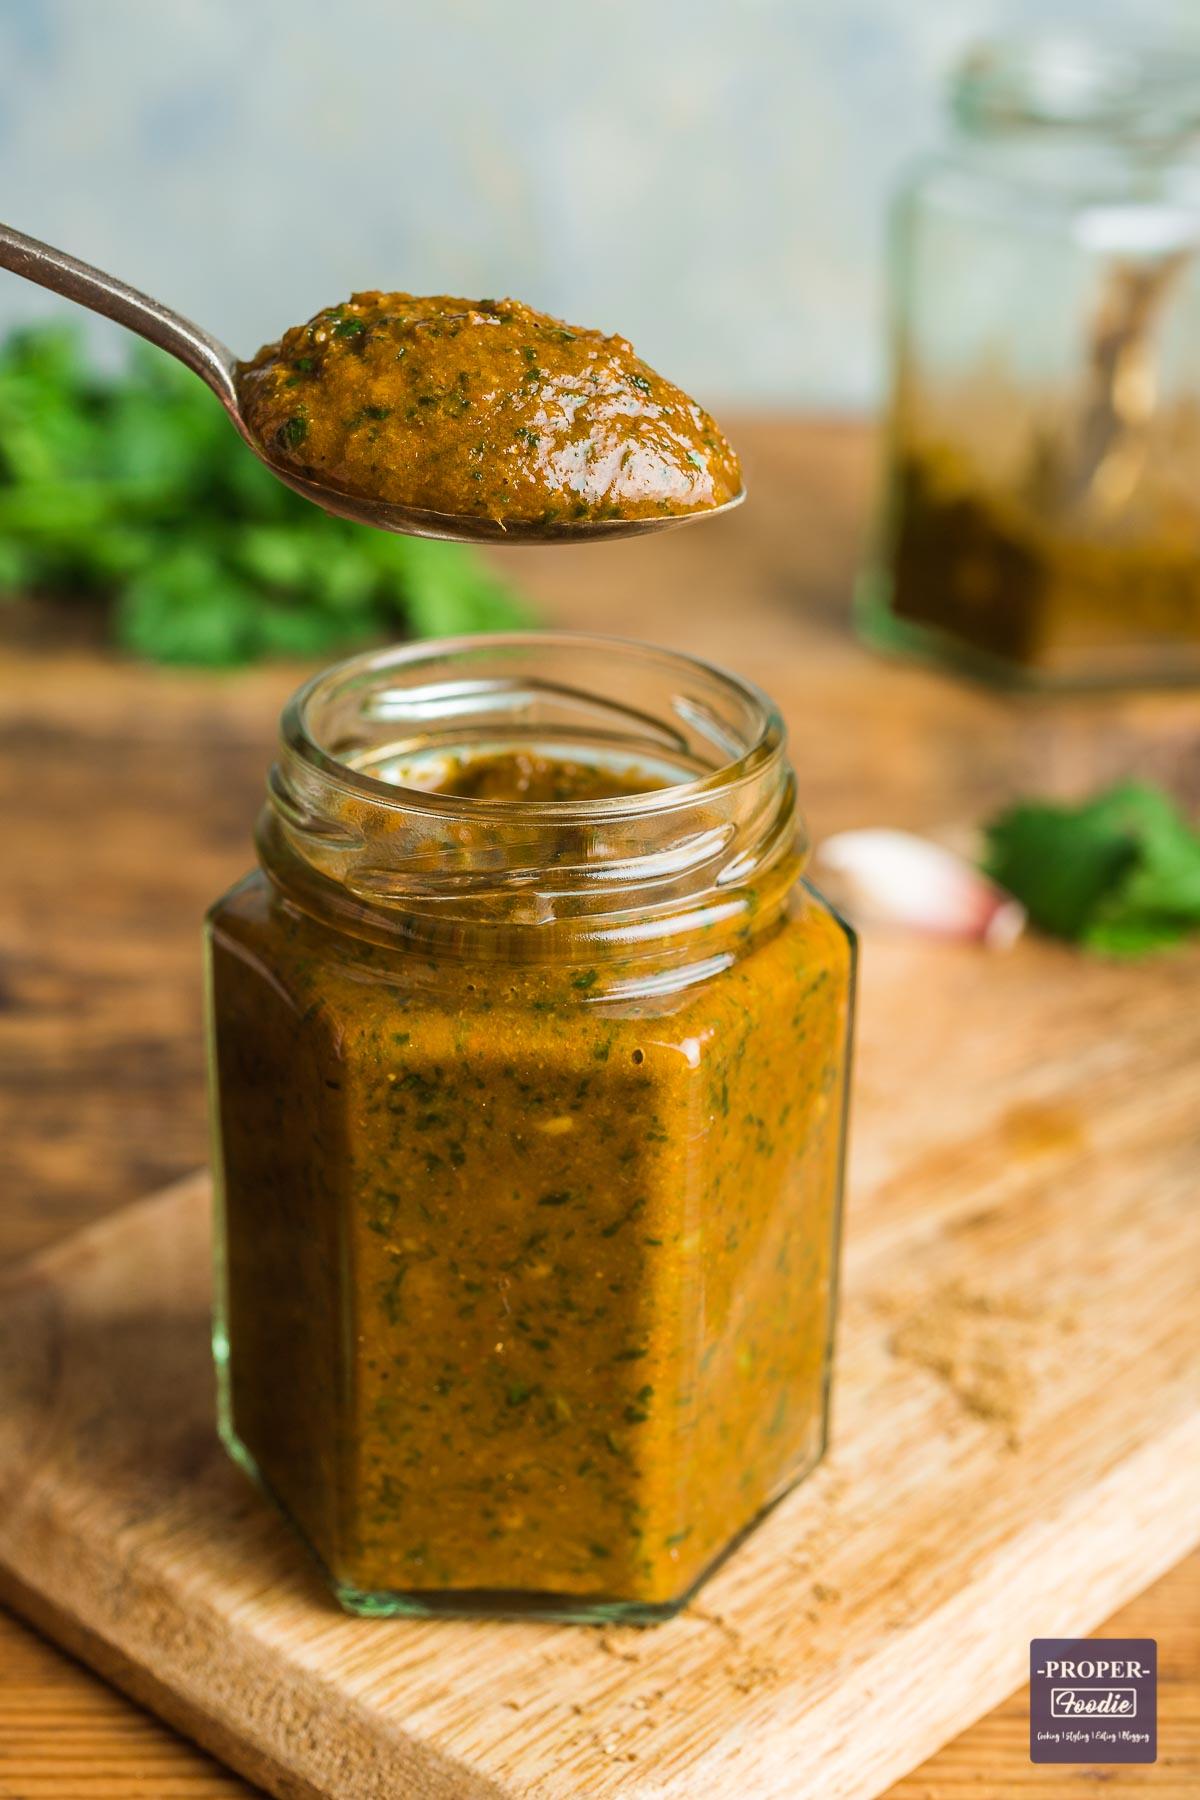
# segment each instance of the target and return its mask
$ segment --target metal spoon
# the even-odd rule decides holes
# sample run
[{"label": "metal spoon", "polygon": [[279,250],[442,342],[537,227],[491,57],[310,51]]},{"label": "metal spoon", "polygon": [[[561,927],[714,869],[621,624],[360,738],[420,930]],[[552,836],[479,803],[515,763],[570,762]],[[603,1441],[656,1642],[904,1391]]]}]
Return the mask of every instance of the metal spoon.
[{"label": "metal spoon", "polygon": [[275,462],[251,432],[243,415],[237,385],[238,360],[224,344],[163,304],[90,265],[0,223],[0,268],[5,268],[121,324],[177,358],[209,385],[224,407],[235,429],[253,453],[284,483],[331,514],[379,528],[417,536],[468,542],[571,543],[636,536],[727,513],[743,501],[745,489],[723,504],[705,511],[657,517],[550,523],[507,523],[377,501],[324,482],[309,479]]}]

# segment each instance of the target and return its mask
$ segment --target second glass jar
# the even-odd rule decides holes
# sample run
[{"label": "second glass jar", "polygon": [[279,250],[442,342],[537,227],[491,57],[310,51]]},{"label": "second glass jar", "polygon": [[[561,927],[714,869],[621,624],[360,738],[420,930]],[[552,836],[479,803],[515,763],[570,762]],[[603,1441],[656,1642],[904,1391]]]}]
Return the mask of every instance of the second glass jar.
[{"label": "second glass jar", "polygon": [[409,647],[354,660],[313,681],[290,705],[259,836],[260,869],[215,906],[209,921],[211,1058],[219,1188],[217,1356],[223,1441],[292,1519],[348,1609],[369,1613],[514,1613],[651,1622],[674,1612],[730,1544],[819,1459],[826,1437],[854,965],[851,933],[804,882],[794,785],[778,713],[753,686],[689,658],[609,640],[525,634]]},{"label": "second glass jar", "polygon": [[1010,683],[1075,685],[1200,681],[1200,59],[1185,53],[1051,37],[989,47],[970,55],[952,85],[956,132],[946,151],[913,174],[894,211],[891,273],[893,381],[884,501],[874,556],[860,587],[860,617],[867,637]]}]

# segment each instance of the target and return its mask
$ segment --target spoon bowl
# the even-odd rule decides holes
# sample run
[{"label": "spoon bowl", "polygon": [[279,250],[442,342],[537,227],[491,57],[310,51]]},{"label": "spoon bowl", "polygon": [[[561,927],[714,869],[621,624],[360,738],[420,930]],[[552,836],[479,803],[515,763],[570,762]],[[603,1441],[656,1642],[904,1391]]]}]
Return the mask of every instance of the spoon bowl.
[{"label": "spoon bowl", "polygon": [[97,268],[0,223],[0,266],[126,327],[181,361],[213,390],[243,442],[278,479],[330,514],[376,528],[414,536],[468,543],[575,543],[633,537],[729,513],[745,499],[745,488],[720,506],[687,513],[622,519],[508,522],[441,512],[384,501],[298,474],[273,460],[249,428],[241,404],[238,380],[239,360],[227,346],[175,311]]},{"label": "spoon bowl", "polygon": [[522,544],[568,544],[625,538],[680,526],[701,518],[706,519],[733,511],[745,498],[745,488],[725,503],[697,512],[647,517],[573,521],[507,521],[448,513],[372,499],[327,482],[311,480],[274,462],[237,422],[246,443],[277,478],[328,513],[358,523],[407,535],[467,543]]}]

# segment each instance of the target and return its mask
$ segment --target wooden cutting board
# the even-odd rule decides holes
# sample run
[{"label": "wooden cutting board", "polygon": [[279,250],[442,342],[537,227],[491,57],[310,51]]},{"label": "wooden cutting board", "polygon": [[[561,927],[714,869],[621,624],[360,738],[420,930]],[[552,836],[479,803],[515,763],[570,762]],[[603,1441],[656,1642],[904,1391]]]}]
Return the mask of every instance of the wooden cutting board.
[{"label": "wooden cutting board", "polygon": [[1082,1634],[1175,1561],[1200,1535],[1200,1308],[1200,954],[1118,969],[1029,941],[1008,954],[867,939],[833,1451],[819,1472],[778,1507],[679,1619],[654,1630],[350,1620],[332,1608],[291,1535],[221,1454],[214,1437],[207,1341],[208,1191],[202,1176],[100,1222],[7,1279],[0,1311],[0,1591],[41,1626],[273,1794],[339,1800],[574,1800],[579,1794],[705,1800],[869,1800],[1024,1680],[1030,1637]]}]

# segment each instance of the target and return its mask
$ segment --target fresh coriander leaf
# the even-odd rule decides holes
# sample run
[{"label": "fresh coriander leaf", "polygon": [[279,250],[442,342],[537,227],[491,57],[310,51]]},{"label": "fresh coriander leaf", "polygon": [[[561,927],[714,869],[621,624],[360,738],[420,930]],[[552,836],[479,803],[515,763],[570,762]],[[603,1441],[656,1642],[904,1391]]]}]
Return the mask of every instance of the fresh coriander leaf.
[{"label": "fresh coriander leaf", "polygon": [[328,517],[286,487],[238,443],[213,395],[183,367],[145,345],[135,345],[126,370],[114,376],[91,371],[74,331],[41,326],[12,334],[0,347],[0,596],[32,590],[92,597],[110,606],[117,640],[140,655],[168,661],[229,664],[264,655],[322,656],[405,632],[451,634],[523,624],[528,613],[463,547],[407,540]]},{"label": "fresh coriander leaf", "polygon": [[515,604],[511,595],[463,546],[391,534],[392,561],[397,573],[402,575],[408,612],[418,636],[441,636],[455,633],[492,630],[529,622],[526,610]]},{"label": "fresh coriander leaf", "polygon": [[1148,787],[1127,787],[1110,796],[1126,827],[1137,833],[1138,862],[1100,904],[1084,938],[1090,947],[1121,955],[1138,954],[1148,948],[1172,943],[1200,928],[1200,835],[1193,831],[1166,795]]},{"label": "fresh coriander leaf", "polygon": [[1187,934],[1187,928],[1177,922],[1148,915],[1140,920],[1131,918],[1100,921],[1088,928],[1081,941],[1089,949],[1100,954],[1116,958],[1138,957],[1177,943]]},{"label": "fresh coriander leaf", "polygon": [[1049,933],[1071,939],[1079,938],[1098,906],[1136,859],[1136,844],[1132,836],[1092,809],[1029,803],[1015,806],[986,826],[985,872],[1024,904],[1033,923]]},{"label": "fresh coriander leaf", "polygon": [[251,584],[235,581],[222,566],[219,556],[197,544],[184,545],[131,582],[120,596],[115,612],[116,637],[126,648],[162,661],[224,666],[244,661],[258,652],[257,614],[262,602]]},{"label": "fresh coriander leaf", "polygon": [[1123,784],[1078,807],[1020,804],[987,826],[987,872],[1024,902],[1035,924],[1107,955],[1135,956],[1172,944],[1200,928],[1200,838],[1166,794],[1146,784]]},{"label": "fresh coriander leaf", "polygon": [[301,413],[289,417],[275,430],[274,439],[276,447],[285,451],[296,448],[304,442],[308,434],[308,422]]}]

